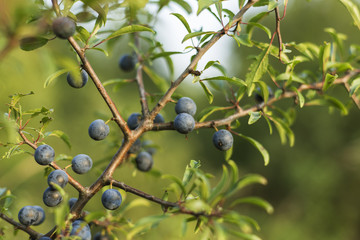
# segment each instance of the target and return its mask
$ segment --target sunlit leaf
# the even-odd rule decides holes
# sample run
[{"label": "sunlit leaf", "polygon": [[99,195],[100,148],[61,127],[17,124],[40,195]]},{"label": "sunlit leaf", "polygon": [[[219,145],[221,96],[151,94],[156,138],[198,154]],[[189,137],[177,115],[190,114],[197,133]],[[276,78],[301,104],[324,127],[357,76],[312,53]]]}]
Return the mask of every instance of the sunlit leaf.
[{"label": "sunlit leaf", "polygon": [[233,207],[239,204],[243,204],[243,203],[255,205],[260,207],[264,209],[268,214],[272,214],[274,210],[272,205],[268,202],[267,201],[262,199],[263,198],[255,197],[243,197],[245,198],[240,198],[234,201],[230,206],[231,207]]},{"label": "sunlit leaf", "polygon": [[66,145],[70,148],[71,148],[70,138],[62,131],[58,130],[53,130],[53,131],[45,133],[45,137],[52,136],[58,137],[63,140]]},{"label": "sunlit leaf", "polygon": [[301,109],[304,105],[305,101],[305,99],[301,92],[295,87],[291,87],[291,88],[295,93],[296,91],[296,93],[298,97],[300,107]]},{"label": "sunlit leaf", "polygon": [[352,17],[354,21],[354,23],[359,29],[360,31],[360,13],[359,9],[355,3],[353,1],[349,0],[339,0],[347,9]]},{"label": "sunlit leaf", "polygon": [[44,88],[48,87],[54,80],[63,74],[68,72],[68,70],[66,69],[62,69],[52,74],[46,79],[44,84]]},{"label": "sunlit leaf", "polygon": [[150,32],[155,33],[152,29],[144,26],[138,25],[130,25],[128,26],[122,27],[122,28],[114,32],[105,39],[104,41],[110,40],[111,39],[122,35],[125,34],[137,32],[146,31]]},{"label": "sunlit leaf", "polygon": [[182,43],[189,39],[191,39],[191,38],[207,34],[216,34],[216,32],[210,31],[203,32],[199,31],[201,32],[195,32],[189,33],[186,35],[185,36],[182,41]]},{"label": "sunlit leaf", "polygon": [[357,92],[357,91],[360,87],[360,78],[357,78],[353,80],[350,86],[349,96],[351,96],[355,93]]},{"label": "sunlit leaf", "polygon": [[256,122],[260,119],[262,115],[261,116],[261,112],[257,112],[259,111],[255,112],[252,112],[248,115],[250,115],[248,122],[249,126],[250,125]]},{"label": "sunlit leaf", "polygon": [[210,105],[213,101],[213,99],[214,97],[209,88],[201,81],[199,81],[199,82],[203,89],[208,99]]},{"label": "sunlit leaf", "polygon": [[198,6],[197,15],[198,15],[205,9],[209,7],[213,4],[217,3],[221,0],[199,0],[198,2]]}]

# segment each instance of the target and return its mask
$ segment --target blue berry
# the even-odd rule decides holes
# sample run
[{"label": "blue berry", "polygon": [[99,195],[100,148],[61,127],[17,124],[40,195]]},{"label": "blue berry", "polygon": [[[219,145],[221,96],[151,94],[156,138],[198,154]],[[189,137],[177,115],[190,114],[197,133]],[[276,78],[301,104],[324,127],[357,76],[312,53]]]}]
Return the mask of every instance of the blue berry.
[{"label": "blue berry", "polygon": [[57,206],[57,205],[61,203],[62,199],[63,199],[59,191],[53,189],[49,187],[44,191],[43,197],[43,201],[46,206],[51,207]]},{"label": "blue berry", "polygon": [[47,165],[51,163],[54,159],[55,153],[54,149],[51,146],[47,145],[40,145],[35,151],[34,157],[37,163],[41,165]]},{"label": "blue berry", "polygon": [[51,238],[46,236],[42,236],[42,237],[38,239],[40,240],[53,240]]},{"label": "blue berry", "polygon": [[150,153],[144,151],[139,153],[135,160],[138,170],[143,171],[145,172],[150,170],[152,167],[153,163],[153,159]]},{"label": "blue berry", "polygon": [[18,214],[18,218],[20,223],[27,226],[32,225],[38,221],[39,216],[39,212],[32,206],[25,206],[20,210]]},{"label": "blue berry", "polygon": [[119,60],[119,65],[120,69],[127,72],[132,71],[135,67],[136,63],[136,59],[132,56],[128,54],[124,54]]},{"label": "blue berry", "polygon": [[37,211],[39,215],[38,218],[33,224],[35,226],[39,225],[44,222],[45,218],[45,213],[42,207],[38,206],[33,206],[33,208]]},{"label": "blue berry", "polygon": [[68,182],[68,176],[66,172],[62,170],[55,170],[51,172],[48,177],[47,180],[49,187],[53,188],[52,183],[56,184],[63,188],[65,187],[65,186]]},{"label": "blue berry", "polygon": [[129,117],[127,121],[127,124],[131,130],[133,130],[137,128],[140,122],[142,117],[140,113],[132,113]]},{"label": "blue berry", "polygon": [[85,70],[81,70],[81,79],[77,79],[73,78],[71,74],[69,72],[67,75],[67,81],[70,86],[74,88],[81,88],[85,86],[88,80],[88,75],[86,71]]},{"label": "blue berry", "polygon": [[72,168],[75,173],[82,174],[87,173],[92,167],[92,160],[88,155],[84,154],[79,154],[72,159]]},{"label": "blue berry", "polygon": [[71,236],[77,236],[81,238],[81,240],[91,240],[91,233],[89,225],[85,222],[81,220],[77,220],[72,223],[72,229],[70,235]]},{"label": "blue berry", "polygon": [[165,121],[162,115],[160,113],[158,114],[157,114],[153,122],[156,123],[164,123]]},{"label": "blue berry", "polygon": [[232,134],[228,131],[224,129],[221,129],[213,134],[213,143],[217,149],[224,151],[228,150],[232,147],[233,143],[233,138]]},{"label": "blue berry", "polygon": [[122,197],[119,191],[118,191],[114,189],[107,189],[102,195],[101,200],[103,205],[106,209],[113,210],[117,209],[121,204],[122,202]]},{"label": "blue berry", "polygon": [[192,131],[194,131],[193,130],[195,126],[195,121],[192,115],[191,115],[187,113],[181,113],[177,115],[174,121],[174,128],[179,132],[183,134],[186,134]]},{"label": "blue berry", "polygon": [[183,113],[187,113],[193,116],[195,115],[196,111],[197,108],[195,103],[191,98],[187,97],[181,97],[176,104],[175,109],[176,113],[178,114]]},{"label": "blue berry", "polygon": [[98,141],[101,140],[105,139],[106,137],[109,133],[109,126],[101,119],[97,119],[91,123],[88,129],[89,136],[93,139]]},{"label": "blue berry", "polygon": [[66,39],[74,34],[76,30],[76,26],[75,22],[71,19],[67,17],[59,17],[53,21],[52,26],[53,31],[56,36],[62,39]]},{"label": "blue berry", "polygon": [[69,208],[71,209],[75,203],[76,203],[78,199],[76,198],[70,198],[68,202]]}]

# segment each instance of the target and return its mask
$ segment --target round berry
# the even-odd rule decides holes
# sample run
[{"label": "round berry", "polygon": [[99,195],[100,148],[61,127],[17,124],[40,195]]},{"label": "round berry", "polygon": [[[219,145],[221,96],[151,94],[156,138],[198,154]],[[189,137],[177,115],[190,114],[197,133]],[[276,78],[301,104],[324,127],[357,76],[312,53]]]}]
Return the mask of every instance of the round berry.
[{"label": "round berry", "polygon": [[213,143],[217,149],[224,151],[228,150],[232,147],[233,143],[233,137],[231,133],[228,130],[222,129],[213,134]]},{"label": "round berry", "polygon": [[71,209],[75,203],[76,203],[78,199],[76,198],[70,198],[68,202],[69,208]]},{"label": "round berry", "polygon": [[56,36],[62,39],[66,39],[74,34],[76,30],[76,26],[75,22],[71,19],[67,17],[59,17],[53,21],[52,26],[53,31]]},{"label": "round berry", "polygon": [[81,79],[77,79],[73,78],[71,74],[69,72],[67,75],[67,81],[70,86],[74,88],[81,88],[85,86],[88,80],[88,75],[86,71],[85,70],[81,70]]},{"label": "round berry", "polygon": [[79,154],[72,159],[72,168],[75,173],[82,174],[87,173],[92,167],[92,160],[88,155],[84,154]]},{"label": "round berry", "polygon": [[20,210],[18,214],[18,218],[20,223],[27,226],[32,225],[38,221],[39,216],[39,212],[32,206],[25,206]]},{"label": "round berry", "polygon": [[131,130],[133,130],[137,128],[140,122],[142,117],[140,113],[132,113],[129,117],[127,121],[127,124]]},{"label": "round berry", "polygon": [[49,187],[53,188],[53,185],[51,184],[56,184],[63,188],[65,187],[65,186],[68,182],[68,176],[66,172],[62,170],[55,170],[51,172],[48,177],[47,180]]},{"label": "round berry", "polygon": [[136,63],[136,61],[134,57],[128,54],[124,54],[124,55],[120,57],[119,61],[119,65],[120,69],[126,72],[132,71],[135,67]]},{"label": "round berry", "polygon": [[187,113],[193,116],[195,115],[197,108],[195,103],[191,98],[187,97],[183,97],[179,99],[175,106],[175,110],[177,114],[183,113]]},{"label": "round berry", "polygon": [[144,151],[139,153],[135,160],[138,170],[143,171],[145,172],[150,170],[152,167],[153,163],[153,159],[150,153]]},{"label": "round berry", "polygon": [[55,19],[52,24],[52,29],[55,35],[60,38],[62,39],[66,39],[69,37],[73,36],[76,30],[76,26],[75,22],[71,18],[65,17],[59,17]]},{"label": "round berry", "polygon": [[98,141],[101,140],[105,139],[109,133],[109,126],[101,119],[97,119],[91,123],[88,129],[89,136],[93,139]]},{"label": "round berry", "polygon": [[158,114],[157,114],[153,122],[156,123],[164,123],[165,121],[162,115],[160,113]]},{"label": "round berry", "polygon": [[33,224],[35,226],[39,225],[44,222],[45,218],[45,213],[42,207],[38,206],[33,206],[33,208],[37,211],[39,215],[38,218]]},{"label": "round berry", "polygon": [[35,151],[34,157],[37,163],[41,165],[47,165],[51,163],[54,159],[55,153],[54,149],[51,146],[47,145],[40,145]]},{"label": "round berry", "polygon": [[77,220],[72,223],[72,229],[70,235],[71,236],[77,236],[81,238],[81,240],[91,240],[91,233],[89,225],[85,222],[81,220]]},{"label": "round berry", "polygon": [[61,203],[62,199],[63,199],[59,191],[53,189],[49,187],[44,191],[43,197],[43,201],[46,206],[51,207],[57,206],[57,205]]},{"label": "round berry", "polygon": [[106,209],[113,210],[117,209],[121,204],[122,202],[122,197],[119,191],[118,191],[114,189],[107,189],[102,195],[101,200],[103,205]]},{"label": "round berry", "polygon": [[193,130],[195,126],[195,121],[192,115],[191,115],[187,113],[181,113],[177,115],[174,121],[174,128],[179,132],[183,134],[186,134],[192,131],[194,131]]}]

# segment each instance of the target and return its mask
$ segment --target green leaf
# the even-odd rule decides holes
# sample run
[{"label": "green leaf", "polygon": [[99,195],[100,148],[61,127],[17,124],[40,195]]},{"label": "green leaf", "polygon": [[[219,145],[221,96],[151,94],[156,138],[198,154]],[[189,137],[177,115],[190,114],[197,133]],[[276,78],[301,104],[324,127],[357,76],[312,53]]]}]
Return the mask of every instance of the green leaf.
[{"label": "green leaf", "polygon": [[261,117],[262,116],[260,111],[255,111],[257,112],[252,112],[248,115],[250,115],[248,122],[249,126],[250,125],[258,121]]},{"label": "green leaf", "polygon": [[224,156],[225,154],[225,160],[227,161],[232,157],[233,151],[233,145],[231,148],[226,151],[225,150]]},{"label": "green leaf", "polygon": [[215,77],[207,78],[200,80],[203,81],[214,81],[219,80],[226,81],[230,83],[234,84],[238,86],[247,86],[247,85],[244,80],[238,79],[240,78],[232,77],[232,78],[224,76],[219,76]]},{"label": "green leaf", "polygon": [[257,174],[250,174],[246,175],[242,178],[238,180],[228,189],[224,195],[224,198],[228,197],[235,193],[241,189],[247,186],[254,184],[260,184],[265,185],[267,184],[267,180],[262,176]]},{"label": "green leaf", "polygon": [[246,233],[240,232],[230,229],[226,230],[231,234],[239,238],[246,240],[262,240],[261,238],[253,234]]},{"label": "green leaf", "polygon": [[199,31],[200,32],[193,32],[186,35],[185,36],[182,41],[183,44],[185,41],[194,37],[200,36],[206,34],[216,34],[216,32],[210,31],[203,32]]},{"label": "green leaf", "polygon": [[333,75],[332,75],[328,73],[327,72],[325,79],[322,90],[325,92],[332,84],[336,79],[338,76],[337,74]]},{"label": "green leaf", "polygon": [[339,0],[347,9],[352,17],[354,21],[354,23],[360,30],[360,12],[357,6],[353,1],[349,0]]},{"label": "green leaf", "polygon": [[198,2],[198,6],[197,15],[198,15],[205,9],[209,7],[213,4],[220,2],[220,0],[199,0]]},{"label": "green leaf", "polygon": [[250,143],[255,147],[256,147],[263,157],[265,166],[268,165],[270,158],[268,151],[262,146],[259,142],[252,138],[239,133],[237,133],[238,135]]},{"label": "green leaf", "polygon": [[270,136],[272,133],[272,126],[270,121],[266,114],[263,114],[264,117],[268,125],[269,129]]},{"label": "green leaf", "polygon": [[208,202],[210,203],[214,200],[216,196],[220,194],[223,190],[225,186],[229,179],[229,172],[226,166],[224,165],[223,164],[223,169],[222,176],[217,185],[213,188],[211,190],[210,197],[209,195]]},{"label": "green leaf", "polygon": [[180,6],[189,14],[193,13],[192,12],[192,8],[191,5],[189,5],[186,1],[182,0],[172,0],[172,2],[174,2],[178,4]]},{"label": "green leaf", "polygon": [[251,95],[250,86],[251,86],[253,82],[258,82],[261,78],[263,74],[267,72],[268,60],[269,47],[260,52],[262,53],[256,57],[256,61],[255,61],[249,66],[250,72],[246,74],[246,83],[248,87],[248,93],[250,97]]},{"label": "green leaf", "polygon": [[153,30],[147,27],[140,25],[130,25],[128,26],[122,27],[122,28],[114,32],[105,39],[104,41],[110,40],[111,39],[122,35],[125,34],[137,32],[146,31],[150,32],[155,33]]},{"label": "green leaf", "polygon": [[154,60],[158,58],[170,56],[176,54],[184,54],[181,52],[163,52],[156,54],[149,58],[152,60]]},{"label": "green leaf", "polygon": [[143,68],[144,72],[148,75],[153,82],[162,92],[166,92],[168,88],[168,84],[166,80],[157,74],[152,70],[146,66],[143,66]]},{"label": "green leaf", "polygon": [[283,144],[285,144],[287,140],[286,141],[286,136],[288,136],[289,140],[289,144],[291,147],[293,146],[295,141],[295,137],[293,132],[287,124],[282,120],[278,118],[272,117],[271,119],[274,123],[279,133],[282,145]]},{"label": "green leaf", "polygon": [[52,136],[58,137],[63,140],[66,145],[71,149],[71,145],[69,137],[62,131],[58,130],[56,130],[49,132],[45,133],[45,137]]},{"label": "green leaf", "polygon": [[266,33],[269,39],[271,39],[272,35],[271,31],[270,30],[270,29],[263,25],[255,22],[249,22],[248,24],[252,25],[261,29]]},{"label": "green leaf", "polygon": [[44,88],[48,87],[53,81],[61,75],[68,72],[68,69],[63,69],[61,70],[60,70],[52,74],[46,79],[44,84]]},{"label": "green leaf", "polygon": [[301,92],[295,87],[291,87],[291,91],[292,89],[295,93],[296,91],[296,93],[298,97],[300,107],[301,109],[304,105],[305,101],[305,99]]},{"label": "green leaf", "polygon": [[183,195],[186,196],[186,191],[185,187],[180,179],[175,176],[167,174],[164,175],[160,178],[165,179],[169,179],[173,181],[181,190]]},{"label": "green leaf", "polygon": [[181,14],[175,13],[170,13],[179,19],[185,27],[187,29],[188,33],[191,33],[191,29],[187,21]]},{"label": "green leaf", "polygon": [[329,62],[331,51],[331,44],[326,42],[325,41],[324,46],[321,46],[319,56],[320,65],[322,72],[324,72],[325,73],[327,69],[327,63]]},{"label": "green leaf", "polygon": [[292,81],[300,83],[304,83],[305,85],[305,81],[294,74],[292,73],[282,73],[278,75],[275,80],[278,81]]},{"label": "green leaf", "polygon": [[351,97],[354,93],[355,94],[358,89],[359,89],[360,85],[360,78],[357,78],[353,80],[350,86],[349,96]]},{"label": "green leaf", "polygon": [[233,160],[229,160],[228,163],[230,167],[231,171],[232,178],[231,182],[232,184],[236,182],[238,179],[238,175],[239,171],[237,166],[235,162]]},{"label": "green leaf", "polygon": [[201,165],[199,161],[191,160],[189,165],[186,166],[186,169],[183,176],[182,184],[184,187],[189,183],[193,176],[194,172],[194,170],[198,169]]},{"label": "green leaf", "polygon": [[31,51],[35,49],[39,48],[47,44],[48,40],[48,39],[40,37],[25,37],[20,40],[20,48],[25,51]]},{"label": "green leaf", "polygon": [[94,50],[102,52],[105,56],[109,56],[109,54],[107,50],[101,48],[97,48],[91,47],[93,48],[89,48],[89,50]]},{"label": "green leaf", "polygon": [[207,86],[201,81],[199,81],[199,82],[203,89],[208,99],[210,105],[213,101],[214,96],[213,95]]},{"label": "green leaf", "polygon": [[334,107],[340,110],[342,115],[348,115],[348,110],[344,104],[342,102],[335,98],[327,95],[324,96],[324,97],[329,104],[329,105]]},{"label": "green leaf", "polygon": [[260,227],[257,221],[252,218],[248,217],[249,216],[239,215],[237,212],[231,211],[230,212],[224,215],[224,221],[238,225],[240,228],[241,229],[244,224],[253,226],[257,231],[260,231]]},{"label": "green leaf", "polygon": [[211,61],[207,62],[207,63],[204,68],[203,71],[207,69],[215,64],[220,64],[220,62],[218,61]]},{"label": "green leaf", "polygon": [[78,39],[84,43],[86,43],[90,37],[90,34],[84,27],[78,26],[77,25],[76,30],[78,34],[76,36]]},{"label": "green leaf", "polygon": [[262,199],[263,198],[255,197],[244,197],[246,198],[241,198],[234,201],[230,206],[231,207],[233,207],[239,204],[247,203],[248,204],[252,204],[260,207],[264,209],[268,214],[272,214],[274,210],[272,205],[268,202]]}]

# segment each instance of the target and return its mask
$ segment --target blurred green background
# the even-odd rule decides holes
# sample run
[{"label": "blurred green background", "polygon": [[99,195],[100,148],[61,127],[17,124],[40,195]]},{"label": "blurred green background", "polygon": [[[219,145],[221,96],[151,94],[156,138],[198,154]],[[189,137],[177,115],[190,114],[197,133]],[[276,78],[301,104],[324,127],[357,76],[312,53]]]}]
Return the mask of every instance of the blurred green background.
[{"label": "blurred green background", "polygon": [[[308,107],[299,110],[293,128],[296,137],[295,146],[281,145],[279,137],[276,132],[270,135],[264,120],[248,127],[246,119],[241,119],[241,133],[255,138],[267,148],[271,157],[270,164],[264,168],[260,153],[248,143],[236,137],[233,159],[237,164],[242,173],[259,173],[268,179],[268,185],[249,188],[241,195],[258,195],[269,201],[275,207],[275,211],[271,216],[259,209],[243,205],[239,211],[258,220],[262,229],[257,234],[265,240],[301,240],[305,239],[318,240],[360,240],[360,145],[359,110],[352,106],[348,116],[341,116],[337,110],[331,113],[324,107]],[[83,89],[74,89],[68,86],[64,74],[49,87],[44,89],[43,85],[46,78],[57,70],[56,59],[59,55],[75,59],[66,41],[53,40],[47,46],[31,52],[15,49],[0,62],[0,112],[7,112],[8,96],[15,93],[27,93],[34,90],[35,95],[25,97],[22,102],[23,109],[33,109],[43,106],[54,109],[54,121],[49,125],[49,130],[60,129],[69,135],[72,145],[70,150],[60,139],[49,137],[46,142],[54,147],[57,155],[61,153],[73,156],[82,153],[89,154],[97,166],[85,176],[76,176],[85,186],[94,181],[116,150],[107,146],[106,142],[116,139],[121,143],[122,136],[115,124],[110,123],[111,135],[103,142],[95,142],[88,137],[87,128],[92,121],[98,118],[106,119],[112,116],[91,81]],[[311,0],[290,1],[286,17],[280,26],[284,42],[297,42],[310,41],[318,44],[331,40],[329,35],[322,30],[327,27],[331,27],[348,36],[346,44],[359,43],[360,35],[345,8],[337,0]],[[187,163],[192,159],[201,160],[203,169],[219,177],[221,166],[225,161],[223,155],[212,146],[211,137],[213,130],[205,129],[190,134],[187,139],[176,132],[153,132],[145,134],[144,139],[151,140],[160,147],[154,158],[155,163],[154,167],[160,171],[181,177]],[[21,155],[6,159],[0,159],[0,186],[10,189],[17,197],[10,210],[16,220],[18,211],[25,205],[39,205],[44,207],[47,215],[47,222],[33,229],[46,233],[53,225],[53,210],[44,206],[41,195],[47,186],[46,180],[43,176],[43,167],[36,164],[30,155]],[[133,78],[135,72],[125,74],[119,70],[117,61],[120,55],[131,51],[127,43],[128,39],[125,37],[118,40],[112,53],[108,57],[96,52],[86,54],[102,81],[115,78]],[[130,163],[125,163],[116,173],[117,179],[142,190],[161,197],[165,188],[170,182],[161,180],[148,174],[138,172],[134,175],[134,166]],[[111,86],[106,88],[125,118],[133,112],[140,112],[137,87],[131,82],[114,92]],[[232,43],[227,46],[232,49],[230,55],[220,56],[228,62],[228,73],[243,78],[249,65],[245,57],[258,52],[254,49],[238,48]],[[177,217],[162,223],[139,239],[162,239],[164,235],[168,239],[197,239],[189,228],[186,237],[181,237],[179,222],[182,217]],[[207,105],[206,97],[199,89],[191,86],[191,79],[187,79],[188,84],[181,87],[177,93],[191,97],[198,103],[198,113]],[[130,212],[129,217],[135,220],[147,213],[158,214],[162,211],[159,206],[151,203],[150,207]],[[91,211],[102,211],[100,197],[96,195],[85,209]],[[0,226],[8,225],[5,239],[25,239],[27,235],[21,232],[15,237],[11,236],[12,227],[0,219]],[[173,120],[175,116],[172,103],[161,112],[167,121]],[[331,91],[342,99],[346,99],[347,95],[344,89],[339,87]],[[215,95],[214,106],[225,102],[221,95]],[[274,21],[273,17],[269,17],[263,23],[273,29]],[[156,91],[149,79],[145,79],[145,84],[149,91]],[[71,187],[67,185],[66,190],[71,197],[78,197]],[[13,1],[9,8],[11,16],[13,8],[20,1]],[[128,193],[125,202],[136,198]],[[0,47],[5,44],[4,37],[0,35]],[[34,119],[32,126],[39,126],[39,119]],[[2,132],[0,136],[1,141],[5,141],[6,135]],[[159,67],[157,71],[160,75],[164,71]],[[66,166],[70,162],[62,162],[61,166]],[[189,61],[189,57],[184,57],[183,61]],[[158,41],[166,42],[166,38]],[[264,37],[260,33],[258,38]]]}]

